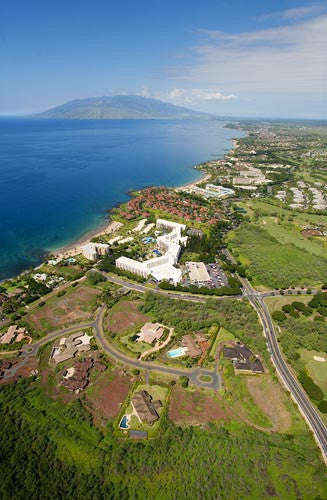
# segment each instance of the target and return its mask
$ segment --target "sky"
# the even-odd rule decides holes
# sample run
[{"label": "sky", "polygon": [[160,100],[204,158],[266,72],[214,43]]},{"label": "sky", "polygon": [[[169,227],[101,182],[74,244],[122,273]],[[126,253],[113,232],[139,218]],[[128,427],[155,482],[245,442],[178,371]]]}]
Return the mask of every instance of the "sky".
[{"label": "sky", "polygon": [[136,94],[156,98],[195,109],[225,116],[279,117],[292,118],[327,118],[327,1],[259,0],[164,0],[123,0],[119,2],[111,0],[1,0],[0,8],[0,115],[15,115],[35,113],[77,98],[122,94]]}]

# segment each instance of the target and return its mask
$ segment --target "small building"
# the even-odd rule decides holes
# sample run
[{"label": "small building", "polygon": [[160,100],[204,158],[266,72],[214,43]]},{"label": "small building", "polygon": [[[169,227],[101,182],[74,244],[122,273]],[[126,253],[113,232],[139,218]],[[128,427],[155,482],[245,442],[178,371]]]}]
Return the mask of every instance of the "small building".
[{"label": "small building", "polygon": [[200,348],[195,340],[192,336],[193,335],[187,334],[189,335],[184,335],[182,338],[182,346],[186,348],[187,350],[185,354],[188,356],[193,357],[198,357],[202,352],[201,348]]},{"label": "small building", "polygon": [[235,371],[238,372],[259,373],[263,373],[264,371],[263,365],[260,359],[253,353],[249,347],[236,341],[233,345],[225,346],[223,350],[224,355],[225,359],[229,359],[233,361]]},{"label": "small building", "polygon": [[17,325],[11,325],[8,329],[6,333],[1,336],[0,340],[0,344],[8,344],[12,342],[15,339],[16,342],[19,342],[25,338],[26,338],[26,329],[23,327],[19,327],[18,329]]},{"label": "small building", "polygon": [[57,364],[65,361],[74,357],[78,353],[86,352],[91,349],[90,340],[93,338],[85,333],[78,332],[73,334],[68,337],[62,337],[59,341],[55,346],[52,352],[51,357],[55,362]]},{"label": "small building", "polygon": [[163,334],[164,332],[164,328],[161,324],[157,323],[152,323],[148,322],[144,324],[139,333],[139,339],[137,340],[142,341],[150,344],[155,340],[159,340]]},{"label": "small building", "polygon": [[139,419],[143,422],[151,425],[160,418],[157,412],[158,407],[159,408],[163,406],[160,400],[152,401],[152,396],[146,391],[142,390],[134,394],[132,398],[132,405]]},{"label": "small building", "polygon": [[205,283],[209,282],[211,279],[206,266],[203,262],[186,262],[186,266],[189,273],[189,277],[192,284],[197,283],[195,284]]},{"label": "small building", "polygon": [[241,372],[256,373],[264,373],[264,369],[261,361],[257,358],[256,357],[255,361],[248,361],[250,362],[244,361],[236,361],[234,364],[235,371]]},{"label": "small building", "polygon": [[301,232],[302,235],[306,237],[315,236],[319,237],[323,236],[323,234],[321,230],[313,228],[309,228],[302,231]]},{"label": "small building", "polygon": [[71,391],[82,390],[88,385],[89,377],[89,370],[93,367],[94,363],[93,358],[88,358],[83,361],[77,362],[71,367],[66,370],[63,374],[64,381],[63,382],[63,386],[67,388],[67,389]]},{"label": "small building", "polygon": [[1,339],[0,340],[0,344],[10,344],[15,337],[17,332],[17,326],[15,325],[11,325],[8,329],[6,333],[2,335]]},{"label": "small building", "polygon": [[129,437],[135,439],[146,439],[148,435],[149,434],[145,431],[137,430],[130,430],[129,433]]}]

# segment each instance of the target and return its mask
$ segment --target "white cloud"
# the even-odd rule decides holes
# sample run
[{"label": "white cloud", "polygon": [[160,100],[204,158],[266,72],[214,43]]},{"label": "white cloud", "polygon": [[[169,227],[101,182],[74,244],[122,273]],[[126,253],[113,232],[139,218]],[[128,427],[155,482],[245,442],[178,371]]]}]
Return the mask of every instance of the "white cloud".
[{"label": "white cloud", "polygon": [[259,20],[265,20],[269,19],[278,18],[284,20],[292,20],[296,21],[314,16],[324,11],[327,6],[322,4],[309,5],[309,6],[293,8],[281,11],[276,11],[265,14],[258,17]]},{"label": "white cloud", "polygon": [[190,50],[186,57],[192,56],[191,62],[169,69],[168,73],[170,77],[176,81],[183,82],[183,86],[202,88],[219,88],[222,93],[228,88],[227,95],[233,95],[242,91],[259,92],[327,92],[327,16],[323,15],[305,22],[290,25],[239,33],[226,33],[221,31],[203,30],[199,31],[202,37],[201,42]]},{"label": "white cloud", "polygon": [[149,87],[145,86],[141,88],[142,89],[136,93],[144,97],[151,97],[174,103],[180,105],[193,105],[199,104],[204,101],[226,101],[238,98],[233,94],[226,95],[218,91],[213,89],[181,88],[174,88],[168,91],[152,92],[150,91]]},{"label": "white cloud", "polygon": [[305,18],[316,14],[322,11],[325,7],[326,6],[318,5],[313,5],[309,6],[296,8],[292,8],[281,12],[281,17],[285,19],[294,19],[296,20]]},{"label": "white cloud", "polygon": [[148,86],[143,86],[139,92],[137,92],[137,95],[139,95],[143,97],[150,97],[150,91]]}]

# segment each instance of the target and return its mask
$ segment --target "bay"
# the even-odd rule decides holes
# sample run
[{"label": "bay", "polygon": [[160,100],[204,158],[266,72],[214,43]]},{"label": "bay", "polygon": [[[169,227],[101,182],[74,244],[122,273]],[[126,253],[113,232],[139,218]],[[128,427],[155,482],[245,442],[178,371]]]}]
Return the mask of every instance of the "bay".
[{"label": "bay", "polygon": [[39,264],[45,251],[54,250],[75,240],[103,223],[109,208],[127,200],[129,191],[151,185],[176,186],[196,179],[200,174],[192,167],[199,163],[221,157],[231,146],[230,139],[243,136],[242,132],[225,128],[223,122],[215,120],[46,120],[15,118],[0,118],[0,279],[11,277],[26,268]]}]

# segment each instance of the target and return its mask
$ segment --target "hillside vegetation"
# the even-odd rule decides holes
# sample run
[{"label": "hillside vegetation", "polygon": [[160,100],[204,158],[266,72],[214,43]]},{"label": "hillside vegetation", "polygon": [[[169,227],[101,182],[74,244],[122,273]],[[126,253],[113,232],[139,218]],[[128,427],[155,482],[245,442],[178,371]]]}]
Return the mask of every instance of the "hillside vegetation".
[{"label": "hillside vegetation", "polygon": [[[139,500],[146,498],[161,500],[199,498],[204,500],[277,497],[282,498],[326,498],[327,493],[324,469],[313,440],[304,427],[293,434],[265,433],[233,421],[221,427],[211,424],[207,430],[191,427],[184,429],[177,427],[164,415],[161,420],[161,438],[145,442],[139,442],[113,438],[111,422],[102,433],[93,425],[90,417],[78,400],[65,406],[62,402],[51,400],[39,389],[26,381],[1,388],[0,396],[0,414],[2,429],[0,440],[1,470],[0,497],[15,500],[28,498],[49,500],[56,498],[122,499]],[[308,496],[308,484],[310,484],[310,496]]]},{"label": "hillside vegetation", "polygon": [[309,287],[321,283],[326,275],[327,271],[327,259],[320,256],[314,255],[289,243],[285,244],[280,243],[277,239],[269,234],[265,229],[250,223],[245,223],[228,236],[229,245],[232,250],[234,255],[246,268],[248,276],[252,278],[254,285],[263,285],[271,288],[288,287],[300,285]]}]

